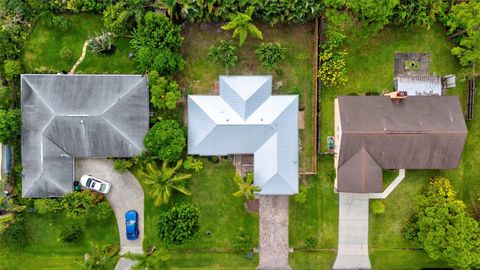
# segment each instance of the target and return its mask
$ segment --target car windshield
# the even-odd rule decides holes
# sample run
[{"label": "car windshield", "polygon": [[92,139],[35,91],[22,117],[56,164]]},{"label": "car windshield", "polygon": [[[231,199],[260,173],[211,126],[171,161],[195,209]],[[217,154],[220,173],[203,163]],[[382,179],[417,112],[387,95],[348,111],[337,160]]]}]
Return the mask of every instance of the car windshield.
[{"label": "car windshield", "polygon": [[128,220],[127,223],[129,225],[134,225],[135,224],[135,220]]},{"label": "car windshield", "polygon": [[86,183],[86,186],[90,186],[90,185],[92,181],[92,180],[93,179],[89,178]]},{"label": "car windshield", "polygon": [[106,187],[106,185],[105,184],[101,184],[100,189],[98,189],[102,192],[105,191]]}]

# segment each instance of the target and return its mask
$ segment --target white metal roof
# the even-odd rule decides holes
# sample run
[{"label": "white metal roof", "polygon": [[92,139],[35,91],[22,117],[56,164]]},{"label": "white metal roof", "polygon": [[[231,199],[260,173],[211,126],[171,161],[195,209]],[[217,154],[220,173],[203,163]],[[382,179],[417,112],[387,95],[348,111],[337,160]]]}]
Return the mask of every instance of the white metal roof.
[{"label": "white metal roof", "polygon": [[435,95],[442,96],[442,87],[441,78],[437,76],[397,76],[394,81],[395,85],[395,91],[407,91],[408,96],[430,96]]},{"label": "white metal roof", "polygon": [[260,195],[290,195],[298,192],[298,96],[294,95],[282,96],[271,96],[272,82],[272,76],[220,76],[220,96],[212,96],[190,95],[188,99],[188,119],[189,123],[188,136],[188,152],[192,154],[205,155],[254,154],[254,184],[261,188]]}]

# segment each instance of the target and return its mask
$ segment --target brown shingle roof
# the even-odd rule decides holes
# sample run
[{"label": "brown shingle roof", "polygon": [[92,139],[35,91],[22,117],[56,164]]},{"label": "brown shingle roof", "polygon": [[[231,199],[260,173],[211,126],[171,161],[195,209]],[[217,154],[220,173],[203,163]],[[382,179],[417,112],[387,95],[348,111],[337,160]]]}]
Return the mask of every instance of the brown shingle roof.
[{"label": "brown shingle roof", "polygon": [[347,179],[349,174],[339,174],[343,171],[351,171],[349,163],[360,151],[366,151],[382,169],[444,169],[457,167],[459,162],[467,134],[467,129],[458,97],[448,96],[433,96],[427,97],[419,96],[409,97],[398,102],[382,96],[354,96],[350,97],[339,97],[338,100],[342,130],[341,146],[338,161],[337,190],[347,192],[376,192],[373,187],[377,187],[378,178],[367,178],[374,183],[363,190],[350,183],[352,179]]}]

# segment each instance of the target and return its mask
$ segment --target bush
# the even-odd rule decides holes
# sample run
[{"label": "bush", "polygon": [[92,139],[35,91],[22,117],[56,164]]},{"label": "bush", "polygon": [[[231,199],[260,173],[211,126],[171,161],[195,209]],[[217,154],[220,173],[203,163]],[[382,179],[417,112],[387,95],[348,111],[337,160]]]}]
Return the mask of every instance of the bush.
[{"label": "bush", "polygon": [[71,192],[73,193],[68,193],[62,196],[60,200],[60,204],[62,208],[66,211],[66,217],[76,218],[85,216],[89,209],[93,207],[93,203],[94,199],[88,192]]},{"label": "bush", "polygon": [[385,209],[384,203],[382,201],[378,200],[374,200],[371,205],[371,209],[374,214],[379,215],[383,214]]},{"label": "bush", "polygon": [[182,204],[172,208],[167,212],[161,215],[158,222],[157,227],[158,232],[161,239],[168,244],[181,244],[190,239],[194,237],[197,233],[199,229],[199,220],[200,214],[199,209],[194,206],[190,204]]},{"label": "bush", "polygon": [[89,42],[88,46],[90,50],[91,53],[109,53],[113,51],[114,47],[112,44],[111,34],[102,30],[101,33],[95,33],[95,36],[89,38]]},{"label": "bush", "polygon": [[12,143],[17,139],[20,134],[21,124],[21,114],[19,109],[14,109],[4,110],[0,109],[0,143],[8,144]]},{"label": "bush", "polygon": [[322,46],[322,51],[320,55],[321,65],[318,74],[323,84],[330,86],[338,86],[345,85],[347,81],[346,74],[346,62],[345,58],[347,54],[346,50],[341,48],[342,42],[343,44],[344,35],[336,32],[331,31],[327,33],[328,40]]},{"label": "bush", "polygon": [[187,156],[183,164],[184,169],[187,170],[192,170],[192,169],[196,172],[198,172],[202,170],[204,165],[202,161],[198,159],[195,159],[191,156]]},{"label": "bush", "polygon": [[115,159],[114,162],[114,170],[118,172],[123,174],[129,170],[133,165],[133,163],[131,160],[125,159]]},{"label": "bush", "polygon": [[307,249],[312,250],[316,248],[318,244],[318,239],[314,236],[309,236],[305,238],[304,242]]},{"label": "bush", "polygon": [[68,47],[64,47],[60,50],[59,54],[62,59],[67,59],[72,57],[72,51],[67,48]]},{"label": "bush", "polygon": [[285,58],[285,54],[286,48],[282,46],[278,43],[261,43],[258,48],[255,52],[261,63],[263,67],[270,71],[276,68],[278,63]]},{"label": "bush", "polygon": [[181,98],[181,94],[179,85],[174,81],[169,80],[164,77],[160,77],[157,71],[153,71],[148,74],[150,93],[151,98],[150,101],[153,107],[159,110],[167,109],[172,110],[176,108],[178,102]]},{"label": "bush", "polygon": [[179,70],[182,70],[184,67],[184,62],[179,53],[173,52],[169,49],[164,48],[160,49],[145,47],[139,50],[136,54],[137,68],[139,72],[144,73],[150,71],[156,71],[163,76],[172,74]]},{"label": "bush", "polygon": [[296,202],[300,204],[304,204],[306,202],[308,193],[309,187],[308,185],[300,185],[299,192],[299,193],[294,195],[293,197]]},{"label": "bush", "polygon": [[42,198],[38,199],[34,199],[34,206],[37,211],[37,213],[42,214],[47,214],[54,213],[61,209],[61,208],[60,204],[58,200],[53,198]]},{"label": "bush", "polygon": [[103,13],[103,22],[106,29],[114,33],[120,34],[124,34],[129,32],[133,27],[133,21],[130,14],[129,10],[125,9],[125,2],[120,2],[114,5],[110,6],[109,5]]},{"label": "bush", "polygon": [[173,120],[165,120],[157,123],[148,131],[145,137],[144,142],[145,147],[149,153],[164,161],[175,161],[179,159],[182,153],[185,146],[185,137],[184,132],[177,121]]},{"label": "bush", "polygon": [[239,231],[239,233],[234,239],[232,243],[233,248],[238,252],[245,252],[251,250],[253,246],[253,243],[249,234],[242,228]]},{"label": "bush", "polygon": [[6,60],[4,63],[5,77],[8,81],[12,81],[16,80],[21,73],[22,73],[22,69],[21,62],[18,60]]},{"label": "bush", "polygon": [[238,56],[236,55],[238,48],[234,45],[232,41],[221,40],[219,45],[216,47],[212,45],[208,51],[208,56],[214,63],[218,64],[227,69],[235,66],[238,61]]},{"label": "bush", "polygon": [[99,203],[91,210],[93,210],[93,214],[97,221],[98,220],[99,221],[108,219],[111,215],[112,213],[112,209],[109,202],[107,201],[103,201]]},{"label": "bush", "polygon": [[17,251],[21,250],[28,245],[28,230],[26,222],[22,215],[17,215],[14,222],[10,224],[4,232],[0,236],[0,245],[13,251]]},{"label": "bush", "polygon": [[63,16],[53,16],[52,18],[51,16],[51,21],[50,26],[56,27],[58,29],[65,32],[71,29],[71,21],[65,17]]},{"label": "bush", "polygon": [[12,93],[11,88],[7,87],[2,87],[0,84],[0,110],[8,110],[6,109],[10,108],[11,102],[11,95]]},{"label": "bush", "polygon": [[59,241],[66,242],[68,242],[67,243],[76,241],[80,236],[82,231],[80,227],[76,224],[69,224],[65,226],[64,226],[61,231],[59,235]]}]

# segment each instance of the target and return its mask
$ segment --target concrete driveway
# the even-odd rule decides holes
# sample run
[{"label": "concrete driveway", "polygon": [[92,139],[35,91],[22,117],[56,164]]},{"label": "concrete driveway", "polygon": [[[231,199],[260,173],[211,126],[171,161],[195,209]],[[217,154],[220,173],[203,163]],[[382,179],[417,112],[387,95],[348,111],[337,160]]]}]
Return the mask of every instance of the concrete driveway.
[{"label": "concrete driveway", "polygon": [[[106,196],[110,203],[116,217],[119,231],[120,243],[120,254],[124,254],[129,252],[134,253],[143,254],[143,250],[142,246],[144,235],[144,193],[142,188],[135,177],[129,172],[121,174],[113,170],[114,165],[112,160],[104,159],[75,159],[75,167],[76,179],[78,179],[84,174],[88,174],[110,182],[112,185],[110,192]],[[139,216],[139,237],[135,240],[126,240],[125,213],[129,210],[136,210]]]}]

